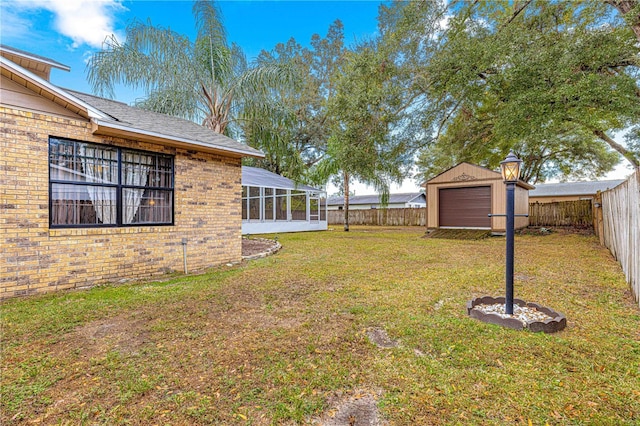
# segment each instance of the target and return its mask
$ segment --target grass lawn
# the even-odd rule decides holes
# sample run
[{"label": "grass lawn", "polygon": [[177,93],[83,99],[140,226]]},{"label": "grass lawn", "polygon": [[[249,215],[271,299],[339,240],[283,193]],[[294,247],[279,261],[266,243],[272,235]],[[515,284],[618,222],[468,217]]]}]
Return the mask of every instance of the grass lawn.
[{"label": "grass lawn", "polygon": [[[516,236],[515,297],[543,304],[567,315],[567,329],[552,335],[505,329],[467,318],[465,304],[475,296],[504,294],[504,238],[461,241],[422,238],[423,228],[352,228],[351,232],[336,231],[279,235],[284,250],[273,256],[230,267],[216,268],[202,275],[178,277],[166,281],[104,287],[8,301],[1,305],[1,424],[303,424],[331,414],[333,400],[372,394],[385,422],[401,425],[461,424],[602,425],[640,424],[640,312],[618,265],[592,235]],[[366,331],[378,326],[401,344],[389,350],[370,343]]]}]

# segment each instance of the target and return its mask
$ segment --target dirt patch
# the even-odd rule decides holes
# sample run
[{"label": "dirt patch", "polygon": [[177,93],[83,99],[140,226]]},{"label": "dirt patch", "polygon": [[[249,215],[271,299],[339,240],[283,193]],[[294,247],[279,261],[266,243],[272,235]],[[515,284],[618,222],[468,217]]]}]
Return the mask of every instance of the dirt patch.
[{"label": "dirt patch", "polygon": [[336,395],[328,400],[332,408],[321,418],[312,422],[312,424],[319,424],[325,426],[376,426],[386,424],[381,417],[378,410],[376,399],[376,395],[370,392],[364,392],[358,391],[350,395]]},{"label": "dirt patch", "polygon": [[387,349],[397,347],[399,344],[399,342],[390,338],[385,330],[381,328],[372,328],[367,331],[367,335],[370,341],[379,347]]},{"label": "dirt patch", "polygon": [[117,350],[122,353],[127,354],[137,354],[140,348],[149,341],[147,333],[143,325],[142,321],[119,317],[89,323],[79,328],[68,336],[68,342],[82,351],[81,354],[87,357],[92,357],[97,355],[104,354],[111,350]]},{"label": "dirt patch", "polygon": [[516,229],[516,234],[521,235],[544,236],[549,235],[555,233],[561,235],[568,235],[572,234],[583,235],[593,235],[594,231],[592,226],[564,226],[560,227],[529,227],[517,230]]},{"label": "dirt patch", "polygon": [[278,251],[281,247],[280,243],[275,240],[265,239],[260,238],[258,239],[254,239],[242,238],[242,255],[243,259],[252,259],[266,256],[274,253]]},{"label": "dirt patch", "polygon": [[425,235],[425,238],[449,239],[462,240],[478,240],[490,237],[492,232],[489,230],[479,230],[457,229],[437,229],[429,232]]}]

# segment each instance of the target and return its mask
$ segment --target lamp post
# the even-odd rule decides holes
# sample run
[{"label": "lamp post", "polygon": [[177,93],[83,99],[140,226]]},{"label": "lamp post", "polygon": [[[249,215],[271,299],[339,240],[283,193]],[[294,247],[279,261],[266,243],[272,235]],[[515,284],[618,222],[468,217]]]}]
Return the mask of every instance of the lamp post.
[{"label": "lamp post", "polygon": [[504,181],[506,185],[506,269],[505,276],[506,286],[505,309],[506,314],[513,315],[513,307],[514,291],[513,284],[514,262],[514,227],[515,229],[514,210],[515,187],[519,177],[522,160],[518,159],[512,151],[500,164],[502,175]]}]

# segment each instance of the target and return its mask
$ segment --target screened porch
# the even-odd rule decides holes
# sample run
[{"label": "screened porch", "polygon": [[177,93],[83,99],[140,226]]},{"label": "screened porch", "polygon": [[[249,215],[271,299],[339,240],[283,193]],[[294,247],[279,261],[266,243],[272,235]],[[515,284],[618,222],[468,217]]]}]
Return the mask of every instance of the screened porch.
[{"label": "screened porch", "polygon": [[251,167],[242,167],[242,231],[243,235],[250,234],[293,232],[327,230],[326,201],[326,195],[323,191],[304,185],[297,185],[291,180],[271,172],[262,169]]}]

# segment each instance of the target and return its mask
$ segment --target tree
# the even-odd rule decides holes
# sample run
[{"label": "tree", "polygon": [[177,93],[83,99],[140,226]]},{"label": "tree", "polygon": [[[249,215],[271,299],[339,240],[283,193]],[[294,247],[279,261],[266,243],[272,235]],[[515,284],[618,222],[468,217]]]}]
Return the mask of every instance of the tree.
[{"label": "tree", "polygon": [[238,46],[228,44],[220,10],[212,1],[195,1],[192,9],[198,33],[194,42],[168,28],[155,27],[149,20],[145,23],[137,21],[126,28],[126,41],[121,43],[113,36],[105,41],[106,48],[92,56],[87,67],[89,81],[94,91],[100,95],[114,97],[114,85],[119,84],[143,89],[147,97],[135,105],[143,108],[195,121],[216,132],[230,134],[232,125],[240,116],[241,112],[253,108],[265,110],[264,101],[271,87],[289,82],[286,68],[275,66],[249,67],[246,58]]},{"label": "tree", "polygon": [[243,130],[249,144],[265,152],[266,158],[258,160],[254,159],[248,160],[248,164],[256,165],[296,180],[305,180],[308,170],[316,164],[325,155],[329,129],[329,118],[327,112],[327,99],[334,95],[335,89],[330,77],[341,67],[346,50],[344,43],[343,24],[338,20],[331,24],[325,37],[314,34],[311,39],[310,48],[303,47],[293,38],[286,43],[279,43],[271,52],[263,51],[258,58],[259,63],[288,65],[296,85],[281,86],[270,92],[271,102],[281,108],[272,108],[273,114],[265,114],[243,121]]},{"label": "tree", "polygon": [[412,163],[413,152],[398,126],[402,121],[401,106],[403,97],[401,87],[393,83],[394,66],[377,43],[367,43],[358,47],[356,51],[347,53],[343,69],[334,77],[336,94],[328,99],[328,113],[331,123],[326,155],[314,169],[316,178],[322,182],[331,177],[338,178],[344,198],[344,230],[349,232],[349,184],[354,179],[373,186],[382,194],[381,200],[384,205],[388,202],[389,187],[391,182],[401,182],[407,174]]},{"label": "tree", "polygon": [[[630,28],[604,3],[540,2],[530,1],[520,2],[486,2],[458,3],[445,33],[440,36],[436,50],[424,60],[423,87],[412,86],[428,99],[430,105],[423,110],[425,131],[435,133],[434,142],[421,153],[421,164],[428,162],[449,166],[458,161],[473,161],[494,169],[511,148],[530,164],[523,177],[531,181],[543,181],[551,176],[570,177],[597,177],[612,169],[616,162],[612,149],[637,166],[640,160],[640,152],[631,144],[624,146],[615,142],[610,133],[636,126],[640,118],[640,103],[638,99],[638,49]],[[408,25],[405,18],[396,28],[417,31],[427,41],[432,34],[420,33],[421,27]]]}]

